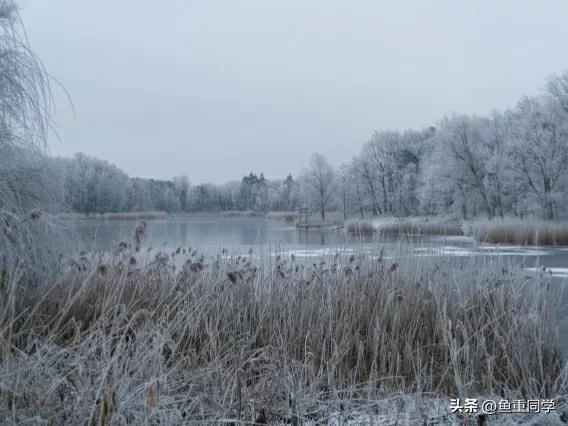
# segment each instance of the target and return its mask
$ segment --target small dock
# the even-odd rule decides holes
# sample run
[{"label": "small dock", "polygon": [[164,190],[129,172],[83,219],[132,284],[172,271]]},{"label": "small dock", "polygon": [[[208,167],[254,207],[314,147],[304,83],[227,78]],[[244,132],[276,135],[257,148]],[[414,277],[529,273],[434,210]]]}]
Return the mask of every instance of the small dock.
[{"label": "small dock", "polygon": [[313,230],[333,230],[342,229],[345,225],[335,223],[321,222],[310,222],[309,217],[310,213],[308,208],[299,208],[299,217],[296,226],[298,229]]},{"label": "small dock", "polygon": [[311,229],[316,230],[334,230],[343,229],[344,225],[329,223],[320,223],[316,224],[312,224],[304,225],[296,224],[296,227],[300,229],[304,229],[309,230]]}]

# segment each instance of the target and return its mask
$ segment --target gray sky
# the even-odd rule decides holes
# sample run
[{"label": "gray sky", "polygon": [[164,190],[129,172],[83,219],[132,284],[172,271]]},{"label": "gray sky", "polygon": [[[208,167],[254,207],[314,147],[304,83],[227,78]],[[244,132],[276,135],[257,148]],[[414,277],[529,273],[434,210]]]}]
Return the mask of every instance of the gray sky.
[{"label": "gray sky", "polygon": [[423,128],[453,111],[480,114],[514,105],[521,95],[537,93],[548,75],[568,68],[568,1],[564,0],[384,1],[287,0],[283,1],[147,0],[26,0],[22,13],[32,47],[71,94],[76,110],[75,119],[60,93],[56,118],[61,141],[51,139],[51,153],[66,156],[78,151],[111,161],[131,175],[168,178],[186,173],[192,182],[220,182],[238,178],[250,171],[263,172],[270,178],[300,171],[313,151],[323,152],[334,165],[352,158],[375,129]]}]

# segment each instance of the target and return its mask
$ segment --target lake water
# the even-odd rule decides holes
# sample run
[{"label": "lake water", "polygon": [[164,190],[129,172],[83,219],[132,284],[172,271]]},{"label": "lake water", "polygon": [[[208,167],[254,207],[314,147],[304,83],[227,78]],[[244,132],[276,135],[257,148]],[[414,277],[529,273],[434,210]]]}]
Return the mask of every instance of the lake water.
[{"label": "lake water", "polygon": [[[520,263],[530,271],[546,267],[548,273],[561,280],[568,278],[568,247],[530,247],[480,244],[467,237],[411,236],[402,238],[380,235],[361,237],[350,236],[343,230],[299,230],[292,224],[277,220],[260,217],[230,217],[207,215],[199,216],[193,215],[155,220],[148,220],[147,237],[144,242],[145,247],[176,249],[191,247],[210,254],[218,254],[224,249],[231,253],[246,253],[251,249],[256,253],[273,253],[294,254],[298,257],[307,256],[315,256],[336,252],[349,253],[355,251],[377,252],[380,248],[387,254],[401,250],[416,256],[479,256],[489,258],[495,256],[513,260]],[[135,220],[124,220],[102,221],[78,221],[77,228],[79,233],[90,248],[95,249],[106,250],[122,241],[131,241],[136,224]]]}]

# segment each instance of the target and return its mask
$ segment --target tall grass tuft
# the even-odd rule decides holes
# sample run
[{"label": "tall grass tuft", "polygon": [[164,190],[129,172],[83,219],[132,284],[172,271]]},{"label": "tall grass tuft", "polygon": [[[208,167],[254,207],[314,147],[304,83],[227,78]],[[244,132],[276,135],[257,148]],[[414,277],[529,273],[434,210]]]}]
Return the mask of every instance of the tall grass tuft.
[{"label": "tall grass tuft", "polygon": [[348,220],[345,225],[345,228],[348,233],[352,235],[372,235],[376,230],[372,223],[368,221],[360,220]]},{"label": "tall grass tuft", "polygon": [[568,224],[552,222],[535,219],[504,218],[506,219],[478,219],[467,224],[467,233],[477,240],[483,242],[497,244],[540,245],[568,245]]},{"label": "tall grass tuft", "polygon": [[[550,398],[566,393],[566,365],[558,341],[559,290],[548,283],[545,276],[528,276],[518,269],[497,262],[481,267],[475,260],[451,259],[435,263],[404,255],[396,261],[365,255],[323,257],[307,263],[283,256],[263,260],[241,255],[206,257],[184,247],[170,252],[138,252],[137,242],[120,244],[112,254],[81,254],[65,263],[60,274],[42,287],[28,288],[10,272],[13,285],[0,287],[0,417],[18,423],[41,421],[53,424],[105,424],[253,422],[284,423],[327,422],[332,415],[360,410],[376,417],[390,400],[396,417],[413,397],[467,397],[485,395]],[[423,404],[413,421],[420,422],[427,409]]]},{"label": "tall grass tuft", "polygon": [[410,217],[406,218],[385,218],[381,219],[374,224],[377,231],[386,234],[405,234],[428,235],[463,235],[461,224],[457,220],[443,217]]}]

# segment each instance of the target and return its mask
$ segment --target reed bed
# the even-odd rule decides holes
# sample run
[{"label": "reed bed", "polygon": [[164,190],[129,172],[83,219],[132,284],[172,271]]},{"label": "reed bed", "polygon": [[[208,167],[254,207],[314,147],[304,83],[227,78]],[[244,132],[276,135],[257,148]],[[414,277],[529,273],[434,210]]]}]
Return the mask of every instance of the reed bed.
[{"label": "reed bed", "polygon": [[[549,284],[545,275],[526,276],[522,271],[498,262],[481,266],[475,260],[451,259],[435,263],[404,255],[396,260],[360,254],[337,255],[302,261],[290,256],[252,257],[223,253],[209,258],[190,248],[179,248],[170,252],[144,250],[141,245],[146,224],[140,223],[132,241],[119,244],[111,253],[83,253],[60,264],[54,279],[32,285],[21,281],[16,270],[4,268],[0,280],[0,417],[14,423],[83,424],[217,424],[229,422],[251,424],[305,424],[347,422],[359,413],[367,424],[420,424],[433,417],[446,424],[464,420],[449,417],[447,398],[487,395],[529,398],[552,398],[566,394],[566,365],[558,343],[559,289]],[[442,409],[432,401],[444,401]]]},{"label": "reed bed", "polygon": [[348,220],[345,224],[345,228],[348,233],[352,235],[371,235],[375,233],[376,229],[372,223],[368,221],[360,220]]},{"label": "reed bed", "polygon": [[428,235],[436,235],[457,236],[464,235],[461,225],[457,220],[449,218],[439,217],[411,217],[407,218],[385,218],[374,223],[376,230],[384,234],[405,234]]},{"label": "reed bed", "polygon": [[471,222],[466,225],[468,235],[479,241],[487,243],[498,244],[533,245],[548,245],[552,246],[563,245],[568,245],[568,223],[562,223],[546,221],[535,219],[504,218],[506,219],[479,219]]}]

